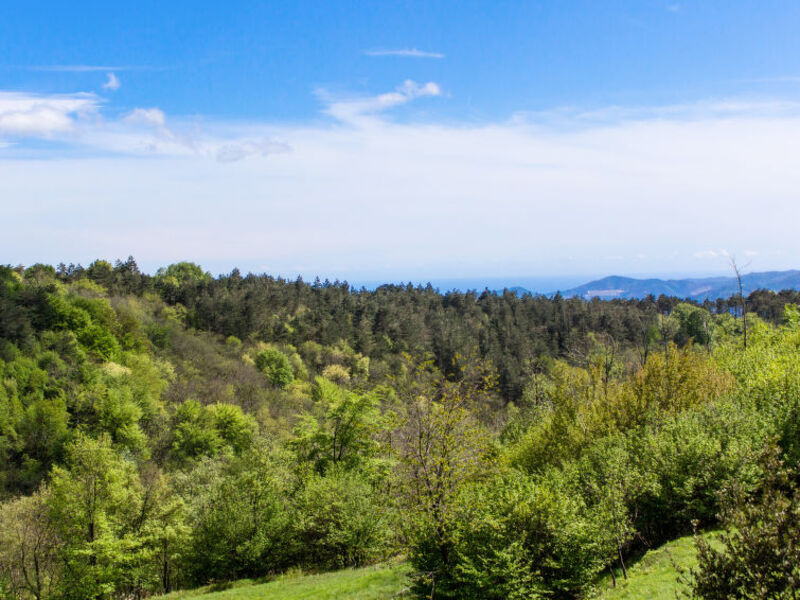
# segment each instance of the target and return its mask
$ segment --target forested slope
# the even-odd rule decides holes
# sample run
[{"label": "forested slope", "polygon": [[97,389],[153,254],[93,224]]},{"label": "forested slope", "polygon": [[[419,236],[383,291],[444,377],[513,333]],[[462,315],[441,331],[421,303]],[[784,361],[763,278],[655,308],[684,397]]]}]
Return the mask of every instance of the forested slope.
[{"label": "forested slope", "polygon": [[[345,284],[290,282],[259,275],[212,277],[190,262],[173,265],[152,276],[142,275],[132,259],[112,266],[0,268],[0,594],[12,598],[107,598],[138,597],[239,578],[269,578],[295,567],[319,571],[370,564],[400,554],[409,556],[411,593],[434,598],[579,598],[590,592],[599,575],[647,548],[703,527],[734,525],[730,535],[759,537],[790,570],[770,581],[775,589],[792,578],[798,459],[800,324],[792,293],[755,292],[747,300],[748,339],[745,347],[739,298],[702,306],[667,297],[609,302],[485,293],[448,293],[412,286],[353,291]],[[696,577],[698,594],[709,577],[754,572],[705,548]]]}]

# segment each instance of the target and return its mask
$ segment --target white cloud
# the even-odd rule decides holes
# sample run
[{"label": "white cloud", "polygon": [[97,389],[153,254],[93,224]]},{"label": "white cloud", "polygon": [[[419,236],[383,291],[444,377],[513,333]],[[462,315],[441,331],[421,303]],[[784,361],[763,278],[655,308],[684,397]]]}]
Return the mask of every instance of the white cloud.
[{"label": "white cloud", "polygon": [[617,127],[626,122],[651,122],[662,121],[685,122],[705,122],[726,119],[746,120],[759,117],[768,118],[791,118],[800,117],[800,102],[793,100],[763,100],[757,101],[733,99],[650,106],[611,106],[587,109],[573,107],[560,107],[548,110],[532,112],[517,112],[512,116],[511,123],[561,131],[575,130],[608,126]]},{"label": "white cloud", "polygon": [[122,119],[128,123],[160,127],[164,127],[166,120],[165,112],[157,108],[150,108],[146,109],[142,108],[136,108]]},{"label": "white cloud", "polygon": [[118,78],[112,71],[107,74],[107,81],[103,84],[102,88],[107,90],[114,91],[118,90],[121,86],[120,80]]},{"label": "white cloud", "polygon": [[237,141],[229,143],[225,143],[216,150],[216,160],[223,163],[234,162],[253,156],[265,156],[276,153],[286,152],[290,151],[290,147],[286,144],[267,139],[254,141],[248,140]]},{"label": "white cloud", "polygon": [[183,119],[168,120],[164,112],[157,108],[137,108],[116,121],[106,121],[84,131],[79,141],[86,147],[123,154],[168,157],[201,157],[212,158],[221,163],[229,163],[252,157],[287,152],[291,150],[288,144],[263,131],[255,137],[249,123],[241,126]]},{"label": "white cloud", "polygon": [[[758,249],[759,268],[788,268],[800,262],[800,243],[796,235],[796,190],[800,188],[800,110],[791,102],[713,102],[653,109],[563,110],[521,116],[501,122],[440,124],[389,119],[387,111],[419,98],[442,94],[437,84],[407,82],[391,93],[358,98],[328,98],[324,110],[338,120],[300,124],[175,118],[156,108],[140,108],[119,119],[82,118],[71,112],[72,129],[63,135],[85,153],[59,150],[57,160],[15,159],[14,147],[3,149],[0,161],[0,208],[13,227],[0,241],[0,251],[8,262],[87,260],[101,254],[109,257],[135,255],[141,264],[157,264],[187,257],[216,264],[268,264],[278,273],[293,275],[299,270],[334,277],[370,272],[374,279],[397,277],[526,274],[691,271],[704,267],[727,273],[726,256]],[[0,99],[0,113],[19,110]],[[749,210],[756,198],[760,210]]]},{"label": "white cloud", "polygon": [[72,131],[77,119],[91,115],[97,111],[101,100],[92,94],[38,95],[13,92],[0,92],[0,135],[15,136],[47,137]]},{"label": "white cloud", "polygon": [[364,51],[365,55],[377,57],[388,56],[422,58],[428,58],[441,59],[445,58],[445,54],[437,52],[423,51],[416,48],[404,48],[400,49],[376,49]]},{"label": "white cloud", "polygon": [[695,252],[694,257],[704,259],[709,258],[713,259],[720,258],[729,258],[730,256],[729,252],[724,249],[716,250],[711,249],[703,251]]},{"label": "white cloud", "polygon": [[44,136],[59,132],[68,131],[72,126],[72,120],[67,113],[47,106],[37,106],[25,111],[19,111],[0,114],[0,132],[13,135],[31,135]]},{"label": "white cloud", "polygon": [[368,97],[341,99],[331,99],[324,90],[318,90],[317,95],[329,102],[325,112],[342,122],[353,124],[369,122],[371,116],[389,109],[406,103],[417,98],[428,96],[441,96],[441,88],[434,82],[419,84],[411,80],[407,80],[394,91],[374,96]]}]

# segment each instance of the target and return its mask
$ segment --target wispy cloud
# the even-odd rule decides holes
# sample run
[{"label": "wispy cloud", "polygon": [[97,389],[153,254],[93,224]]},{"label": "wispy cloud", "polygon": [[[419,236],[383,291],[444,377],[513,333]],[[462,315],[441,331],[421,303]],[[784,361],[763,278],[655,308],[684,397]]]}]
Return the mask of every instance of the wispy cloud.
[{"label": "wispy cloud", "polygon": [[562,130],[590,128],[604,126],[614,126],[622,122],[645,122],[662,120],[678,122],[715,120],[720,119],[747,119],[756,117],[775,118],[800,117],[800,101],[792,99],[774,99],[754,100],[730,98],[664,105],[646,106],[626,106],[618,105],[596,108],[562,107],[541,111],[515,113],[512,117],[512,122],[520,124]]},{"label": "wispy cloud", "polygon": [[112,72],[107,73],[107,80],[102,87],[107,90],[114,91],[118,90],[121,86],[121,83],[118,77]]},{"label": "wispy cloud", "polygon": [[[735,99],[652,109],[553,110],[495,122],[447,123],[391,118],[391,110],[443,93],[437,84],[408,81],[388,93],[345,98],[319,92],[324,113],[334,118],[298,124],[256,120],[241,122],[172,116],[155,107],[141,107],[118,117],[96,96],[0,95],[0,121],[46,107],[67,119],[49,126],[7,126],[0,137],[17,143],[0,151],[0,198],[6,219],[19,225],[0,238],[0,250],[8,261],[103,254],[163,262],[187,256],[234,263],[249,259],[269,262],[273,270],[290,274],[299,266],[337,276],[337,264],[383,274],[403,268],[456,275],[460,269],[475,272],[582,273],[626,269],[609,257],[626,256],[641,272],[645,252],[648,271],[696,270],[699,263],[724,271],[727,254],[745,256],[754,248],[763,267],[786,268],[800,261],[800,249],[795,230],[796,190],[800,188],[800,111],[792,101],[745,102]],[[38,161],[44,138],[60,141],[57,151]],[[741,213],[757,199],[762,210]],[[38,142],[20,153],[28,137]]]},{"label": "wispy cloud", "polygon": [[165,126],[166,118],[165,113],[161,110],[157,108],[137,108],[124,116],[123,121],[127,123],[138,124],[161,127]]},{"label": "wispy cloud", "polygon": [[364,123],[376,114],[406,103],[418,98],[428,96],[434,97],[441,95],[441,88],[434,81],[421,84],[407,79],[402,85],[397,87],[394,91],[372,96],[334,99],[324,90],[317,90],[317,95],[327,103],[326,113],[342,122],[351,123]]},{"label": "wispy cloud", "polygon": [[443,53],[420,50],[416,48],[403,48],[399,49],[375,49],[363,51],[366,56],[380,57],[387,56],[402,57],[423,58],[442,59],[446,57]]},{"label": "wispy cloud", "polygon": [[730,258],[730,254],[727,250],[723,249],[715,250],[717,249],[707,249],[709,250],[699,251],[694,253],[694,257],[704,259]]},{"label": "wispy cloud", "polygon": [[0,91],[0,135],[16,137],[47,137],[68,132],[73,129],[77,120],[94,114],[98,111],[101,101],[96,95],[89,93],[41,95]]},{"label": "wispy cloud", "polygon": [[[37,95],[13,92],[0,92],[0,148],[19,148],[34,140],[53,140],[75,149],[107,154],[159,157],[211,157],[220,162],[230,163],[254,156],[262,156],[290,151],[289,145],[262,132],[256,136],[243,128],[198,127],[196,123],[180,119],[168,126],[166,114],[160,108],[136,108],[119,118],[107,119],[101,114],[102,98],[90,93],[63,95]],[[62,145],[60,153],[67,152]]]},{"label": "wispy cloud", "polygon": [[267,156],[272,154],[288,152],[292,149],[288,144],[268,139],[262,139],[260,140],[240,140],[223,145],[218,148],[215,154],[216,160],[223,163],[235,162],[253,156]]}]

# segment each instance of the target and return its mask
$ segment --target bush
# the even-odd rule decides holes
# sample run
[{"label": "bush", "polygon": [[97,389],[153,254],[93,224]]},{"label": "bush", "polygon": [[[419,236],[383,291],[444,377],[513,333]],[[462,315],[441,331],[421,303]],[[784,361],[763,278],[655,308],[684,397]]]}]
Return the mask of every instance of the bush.
[{"label": "bush", "polygon": [[646,494],[639,499],[635,508],[637,515],[637,528],[655,542],[686,534],[691,528],[692,521],[697,521],[705,527],[716,523],[720,509],[719,492],[735,482],[752,489],[757,483],[760,471],[754,464],[753,457],[762,443],[766,433],[756,414],[746,411],[732,402],[704,411],[689,411],[657,429],[650,429],[631,437],[631,452],[636,458],[637,469],[655,478],[656,486],[653,492]]},{"label": "bush", "polygon": [[187,400],[178,407],[173,419],[173,428],[172,455],[178,462],[182,462],[204,456],[212,456],[226,447],[238,454],[249,448],[257,430],[256,422],[252,416],[244,414],[239,406],[223,403],[204,406],[193,400]]},{"label": "bush", "polygon": [[257,368],[266,375],[270,382],[277,387],[284,389],[294,380],[294,376],[291,364],[288,357],[280,351],[273,348],[268,348],[256,354],[255,363]]},{"label": "bush", "polygon": [[766,453],[764,469],[767,475],[764,487],[754,500],[739,491],[728,514],[726,531],[716,543],[697,538],[698,564],[688,577],[693,597],[709,600],[723,600],[743,598],[758,600],[777,599],[795,599],[800,593],[800,494],[794,481],[798,473],[792,473],[780,462],[778,452],[774,449]]},{"label": "bush", "polygon": [[290,526],[293,520],[293,511],[289,502],[292,479],[282,462],[280,454],[269,447],[259,447],[234,460],[208,461],[178,482],[179,489],[190,503],[192,534],[186,565],[190,580],[197,584],[203,584],[213,580],[229,580],[245,577],[258,577],[277,572],[290,564],[291,550],[294,546]]},{"label": "bush", "polygon": [[301,564],[307,567],[333,569],[363,565],[385,557],[393,545],[392,512],[380,499],[366,479],[355,472],[334,471],[325,476],[313,475],[308,478],[298,496],[296,505],[297,519],[293,526]]},{"label": "bush", "polygon": [[516,471],[486,482],[466,487],[461,493],[445,534],[436,530],[432,523],[421,527],[417,532],[412,546],[411,561],[417,572],[413,589],[421,597],[447,598],[493,600],[553,597],[570,598],[581,592],[605,564],[604,555],[596,525],[589,519],[580,495],[553,480],[536,481]]}]

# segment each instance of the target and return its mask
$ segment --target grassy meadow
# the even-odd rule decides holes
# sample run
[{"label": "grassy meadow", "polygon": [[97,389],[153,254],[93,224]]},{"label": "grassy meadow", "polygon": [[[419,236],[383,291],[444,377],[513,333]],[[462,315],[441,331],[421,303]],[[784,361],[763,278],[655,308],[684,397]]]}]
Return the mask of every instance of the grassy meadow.
[{"label": "grassy meadow", "polygon": [[[638,560],[628,565],[628,580],[624,579],[620,570],[616,570],[616,587],[610,575],[603,576],[597,587],[597,599],[602,600],[675,600],[677,593],[686,589],[679,581],[678,567],[688,569],[697,566],[696,553],[693,536],[685,536],[648,551]],[[706,539],[715,534],[703,534]]]},{"label": "grassy meadow", "polygon": [[392,563],[319,574],[305,574],[300,571],[290,572],[266,583],[261,583],[251,580],[244,580],[234,583],[226,589],[220,589],[215,586],[207,586],[194,590],[177,592],[163,596],[159,600],[188,600],[192,598],[207,600],[332,600],[340,599],[357,600],[401,600],[409,597],[406,592],[408,585],[407,575],[410,568],[406,563]]}]

